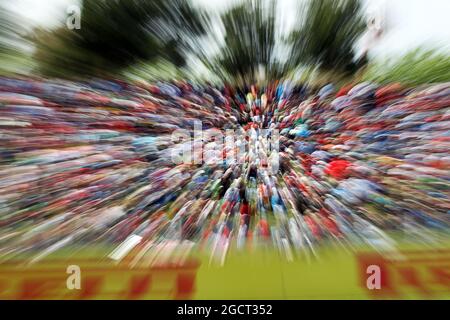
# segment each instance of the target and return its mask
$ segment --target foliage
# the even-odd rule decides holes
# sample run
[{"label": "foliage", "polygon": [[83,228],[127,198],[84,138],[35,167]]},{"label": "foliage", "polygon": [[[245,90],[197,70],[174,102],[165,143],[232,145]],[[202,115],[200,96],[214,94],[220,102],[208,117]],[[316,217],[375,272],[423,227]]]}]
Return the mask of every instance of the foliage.
[{"label": "foliage", "polygon": [[353,73],[367,62],[363,59],[358,61],[355,56],[354,45],[356,40],[361,36],[364,31],[366,26],[359,0],[311,0],[307,2],[306,7],[301,6],[298,16],[304,19],[299,19],[298,25],[296,30],[290,35],[289,39],[292,46],[292,60],[295,65],[314,65],[323,70],[334,70],[339,71],[345,74]]},{"label": "foliage", "polygon": [[40,70],[43,74],[56,76],[71,75],[80,75],[118,72],[141,61],[150,61],[164,58],[178,66],[184,65],[187,52],[195,47],[195,38],[205,33],[205,25],[206,14],[191,6],[187,0],[154,0],[150,1],[138,0],[118,0],[114,1],[98,0],[84,0],[81,15],[81,29],[70,30],[64,26],[58,29],[50,31],[44,30],[36,30],[33,36],[36,46],[36,58],[40,64]]},{"label": "foliage", "polygon": [[411,86],[433,83],[439,83],[450,82],[450,56],[436,49],[431,49],[419,48],[409,52],[402,57],[372,64],[368,69],[364,75],[365,80],[381,83],[399,82]]}]

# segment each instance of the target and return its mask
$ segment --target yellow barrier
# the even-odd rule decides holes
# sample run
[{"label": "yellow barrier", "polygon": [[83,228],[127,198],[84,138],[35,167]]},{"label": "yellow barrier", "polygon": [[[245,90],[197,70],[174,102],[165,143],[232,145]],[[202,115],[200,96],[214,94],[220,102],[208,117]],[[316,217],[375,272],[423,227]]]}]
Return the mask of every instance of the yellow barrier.
[{"label": "yellow barrier", "polygon": [[[0,298],[5,299],[368,299],[377,298],[386,299],[431,298],[446,299],[450,298],[450,249],[415,248],[402,250],[393,256],[381,255],[372,251],[359,251],[353,252],[331,249],[321,249],[317,258],[308,259],[303,258],[288,262],[276,252],[229,253],[223,267],[210,263],[207,257],[193,257],[182,265],[161,265],[129,267],[129,259],[116,263],[106,259],[53,257],[31,266],[21,266],[18,261],[0,265]],[[66,272],[68,265],[76,265],[80,267],[81,284],[80,289],[69,289],[66,282],[70,275]],[[381,285],[379,289],[369,289],[367,282],[371,274],[367,268],[374,265],[381,267]]]}]

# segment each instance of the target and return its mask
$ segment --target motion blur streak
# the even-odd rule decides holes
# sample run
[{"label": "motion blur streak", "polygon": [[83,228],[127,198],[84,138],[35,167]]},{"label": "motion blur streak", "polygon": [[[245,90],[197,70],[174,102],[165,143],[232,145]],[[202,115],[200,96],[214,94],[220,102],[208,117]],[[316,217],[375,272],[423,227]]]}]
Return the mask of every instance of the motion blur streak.
[{"label": "motion blur streak", "polygon": [[[249,246],[276,246],[289,260],[297,253],[330,241],[345,245],[360,242],[390,250],[395,243],[386,232],[399,231],[416,240],[439,241],[439,233],[448,229],[448,185],[450,158],[448,154],[449,85],[437,85],[415,90],[406,90],[396,85],[378,87],[367,83],[358,84],[338,97],[330,85],[315,95],[303,97],[295,87],[269,85],[254,96],[250,92],[247,104],[241,104],[243,109],[226,111],[214,104],[234,104],[233,98],[210,86],[194,86],[187,83],[165,83],[143,86],[97,80],[87,83],[2,78],[0,100],[2,106],[0,191],[1,197],[2,259],[33,249],[48,253],[70,244],[123,243],[114,256],[117,260],[139,243],[162,242],[184,245],[190,243],[212,252],[212,257],[221,259],[229,247],[244,249]],[[263,128],[280,130],[279,155],[260,146],[261,137],[255,140],[256,148],[248,148],[243,163],[227,162],[227,154],[235,150],[223,149],[217,162],[197,164],[190,162],[177,165],[172,162],[173,149],[186,143],[173,140],[170,133],[179,127],[192,131],[194,119],[202,122],[204,136],[210,128],[237,128],[248,136],[258,136]],[[279,162],[279,171],[271,170],[274,159]],[[204,152],[216,141],[205,141]]]},{"label": "motion blur streak", "polygon": [[356,0],[305,1],[298,9],[296,22],[289,34],[281,33],[279,9],[273,1],[243,1],[223,12],[209,12],[184,0],[162,1],[106,1],[80,0],[80,28],[68,29],[65,23],[53,28],[24,28],[15,16],[13,3],[0,10],[0,51],[2,64],[0,82],[0,263],[23,258],[32,264],[65,249],[101,246],[108,248],[108,259],[134,267],[186,261],[194,252],[206,254],[211,264],[225,265],[229,252],[250,252],[259,248],[279,251],[282,261],[316,257],[319,248],[334,246],[350,251],[361,245],[381,252],[398,250],[398,240],[436,246],[447,242],[449,228],[450,154],[450,68],[447,54],[440,52],[418,56],[410,54],[396,65],[380,65],[370,60],[370,46],[357,48],[357,41],[366,33],[377,39],[383,36],[386,25],[366,18],[363,4]]}]

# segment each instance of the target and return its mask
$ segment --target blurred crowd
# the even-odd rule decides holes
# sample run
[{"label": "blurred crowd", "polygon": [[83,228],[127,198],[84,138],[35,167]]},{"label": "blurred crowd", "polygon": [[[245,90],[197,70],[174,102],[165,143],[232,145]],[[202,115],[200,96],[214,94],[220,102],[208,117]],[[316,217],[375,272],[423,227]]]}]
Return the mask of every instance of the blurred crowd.
[{"label": "blurred crowd", "polygon": [[[450,84],[405,88],[398,84],[381,86],[371,83],[360,83],[337,89],[331,84],[319,89],[282,82],[244,88],[222,87],[187,82],[127,83],[117,80],[70,81],[22,78],[0,78],[0,262],[31,253],[33,262],[65,248],[105,244],[114,249],[110,257],[119,261],[131,252],[150,263],[162,255],[168,257],[175,252],[187,255],[193,250],[209,253],[212,259],[223,262],[229,250],[250,250],[256,248],[275,248],[288,260],[299,256],[314,257],[316,246],[333,245],[350,248],[362,243],[382,250],[394,250],[399,237],[424,243],[438,242],[448,232],[450,212],[449,192],[450,188]],[[212,151],[215,161],[194,161],[189,157],[180,162],[174,161],[174,155],[187,150],[202,160]],[[233,130],[233,143],[211,139],[210,132]],[[180,141],[173,133],[184,129],[193,138]],[[201,123],[201,135],[194,131],[196,123]]]}]

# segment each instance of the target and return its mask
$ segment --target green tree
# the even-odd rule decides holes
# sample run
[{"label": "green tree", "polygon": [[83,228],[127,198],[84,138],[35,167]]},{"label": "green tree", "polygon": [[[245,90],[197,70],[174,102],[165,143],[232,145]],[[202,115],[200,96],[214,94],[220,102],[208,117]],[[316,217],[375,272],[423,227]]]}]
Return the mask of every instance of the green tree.
[{"label": "green tree", "polygon": [[364,57],[358,60],[355,56],[354,46],[355,42],[362,34],[366,28],[366,24],[362,11],[360,0],[309,0],[305,6],[300,6],[299,9],[297,28],[289,37],[289,41],[292,45],[292,51],[291,68],[300,65],[307,65],[314,66],[323,71],[336,71],[345,74],[352,74],[368,61]]},{"label": "green tree", "polygon": [[11,13],[8,9],[4,7],[4,4],[0,4],[0,54],[4,54],[10,51],[11,47],[10,42],[13,39],[17,29],[16,28],[17,26]]}]

